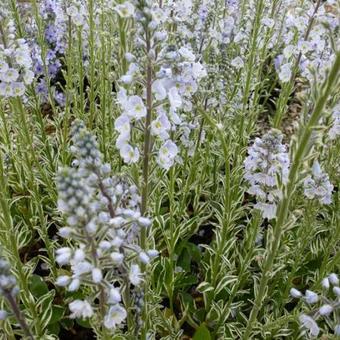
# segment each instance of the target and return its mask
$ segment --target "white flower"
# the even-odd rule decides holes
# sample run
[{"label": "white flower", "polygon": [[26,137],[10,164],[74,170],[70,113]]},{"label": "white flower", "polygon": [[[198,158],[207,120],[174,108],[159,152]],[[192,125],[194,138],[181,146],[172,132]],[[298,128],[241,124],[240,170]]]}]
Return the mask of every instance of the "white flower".
[{"label": "white flower", "polygon": [[128,52],[125,53],[125,58],[128,62],[132,62],[135,58],[135,57],[132,53]]},{"label": "white flower", "polygon": [[262,216],[263,218],[267,218],[268,220],[273,219],[276,217],[277,205],[273,203],[271,203],[257,202],[254,206],[254,208],[259,210],[262,212]]},{"label": "white flower", "polygon": [[9,68],[9,66],[4,60],[0,60],[0,73],[6,73],[6,72]]},{"label": "white flower", "polygon": [[131,145],[127,144],[123,144],[120,149],[120,154],[121,156],[124,160],[124,162],[129,164],[138,162],[139,158],[139,151],[137,147],[134,147],[134,149]]},{"label": "white flower", "polygon": [[197,62],[192,64],[192,74],[196,77],[194,78],[199,79],[207,76],[207,72],[206,70],[201,63]]},{"label": "white flower", "polygon": [[81,248],[77,249],[76,248],[76,252],[75,250],[73,258],[72,260],[72,264],[74,264],[84,261],[86,256],[84,250]]},{"label": "white flower", "polygon": [[150,257],[144,252],[140,252],[139,254],[139,258],[142,263],[147,264],[150,262]]},{"label": "white flower", "polygon": [[20,96],[24,95],[25,91],[25,87],[23,83],[19,82],[14,82],[12,83],[13,95],[16,96]]},{"label": "white flower", "polygon": [[316,303],[319,299],[318,295],[314,292],[309,290],[306,290],[305,295],[305,299],[307,303],[312,304]]},{"label": "white flower", "polygon": [[340,296],[340,288],[336,286],[332,288],[334,289],[333,290],[334,294],[338,296],[339,298]]},{"label": "white flower", "polygon": [[315,337],[318,336],[320,330],[317,324],[314,320],[314,319],[307,315],[303,314],[299,317],[300,324],[301,323],[304,328],[307,328],[310,333],[310,335]]},{"label": "white flower", "polygon": [[121,136],[126,137],[126,139],[129,139],[130,137],[131,126],[130,125],[130,120],[128,116],[126,115],[120,115],[115,121],[114,125],[115,129]]},{"label": "white flower", "polygon": [[130,268],[129,275],[129,279],[132,284],[136,286],[138,286],[141,282],[142,281],[141,274],[142,276],[139,265],[135,264],[132,264]]},{"label": "white flower", "polygon": [[159,152],[157,160],[158,164],[163,168],[167,170],[173,165],[174,161],[175,158],[178,153],[178,149],[177,145],[170,140],[168,140],[160,147]]},{"label": "white flower", "polygon": [[32,58],[31,60],[29,49],[28,50],[27,46],[23,46],[19,48],[18,48],[15,53],[15,59],[17,63],[25,68],[30,68],[32,65]]},{"label": "white flower", "polygon": [[141,226],[145,227],[149,227],[152,223],[152,222],[149,218],[141,216],[141,217],[138,218],[138,222]]},{"label": "white flower", "polygon": [[19,75],[19,74],[17,70],[12,68],[9,68],[4,74],[4,78],[6,82],[14,82],[18,79]]},{"label": "white flower", "polygon": [[272,28],[274,26],[275,22],[273,19],[269,18],[263,18],[261,21],[261,23],[269,28]]},{"label": "white flower", "polygon": [[0,320],[2,321],[6,319],[8,315],[8,313],[4,310],[0,309]]},{"label": "white flower", "polygon": [[92,279],[94,283],[100,283],[102,281],[103,277],[102,271],[98,268],[93,268],[92,271]]},{"label": "white flower", "polygon": [[294,288],[291,288],[290,293],[291,296],[295,298],[299,298],[302,297],[302,293],[298,290]]},{"label": "white flower", "polygon": [[195,56],[192,51],[185,47],[181,47],[178,51],[181,56],[185,59],[189,61],[190,61],[194,62],[195,60]]},{"label": "white flower", "polygon": [[59,265],[64,265],[68,264],[71,258],[72,254],[72,253],[71,249],[67,247],[63,247],[56,250],[56,260]]},{"label": "white flower", "polygon": [[116,6],[115,6],[114,10],[118,13],[120,17],[125,18],[127,18],[133,16],[135,11],[135,8],[132,3],[128,2],[122,3],[124,4],[120,4]]},{"label": "white flower", "polygon": [[333,108],[332,114],[333,122],[331,127],[329,131],[329,136],[331,140],[333,140],[338,136],[340,135],[340,103]]},{"label": "white flower", "polygon": [[105,241],[100,241],[99,245],[100,249],[106,251],[104,250],[109,250],[111,247],[111,243],[109,241],[103,240]]},{"label": "white flower", "polygon": [[74,16],[78,11],[78,9],[73,5],[69,7],[66,9],[66,14],[69,16]]},{"label": "white flower", "polygon": [[140,68],[139,68],[138,64],[134,63],[131,63],[129,66],[128,70],[126,74],[127,75],[134,77],[138,74]]},{"label": "white flower", "polygon": [[339,279],[337,275],[338,274],[332,273],[328,276],[329,282],[333,285],[338,286],[339,284]]},{"label": "white flower", "polygon": [[137,119],[137,120],[146,116],[147,112],[147,111],[142,99],[138,96],[130,96],[128,99],[128,109],[126,112],[126,113],[129,117]]},{"label": "white flower", "polygon": [[80,280],[77,278],[75,278],[75,280],[74,278],[68,287],[68,289],[71,293],[73,291],[77,291],[79,289],[80,285]]},{"label": "white flower", "polygon": [[328,278],[324,278],[322,281],[322,287],[325,289],[329,289],[330,287],[330,283]]},{"label": "white flower", "polygon": [[69,304],[69,308],[72,313],[70,316],[70,318],[88,318],[92,316],[94,314],[91,306],[87,301],[79,300],[75,300]]},{"label": "white flower", "polygon": [[123,109],[125,111],[129,109],[128,101],[128,97],[127,94],[126,89],[122,88],[118,91],[117,96],[117,100],[119,104]]},{"label": "white flower", "polygon": [[113,329],[117,327],[117,325],[119,325],[126,319],[127,315],[125,308],[118,304],[115,305],[110,307],[110,308],[104,319],[104,326],[109,329]]},{"label": "white flower", "polygon": [[85,228],[88,233],[92,235],[93,234],[97,231],[98,225],[93,221],[88,221],[90,222],[86,224]]},{"label": "white flower", "polygon": [[56,285],[63,287],[67,286],[69,283],[71,279],[70,277],[66,275],[61,275],[63,276],[59,276],[56,281]]},{"label": "white flower", "polygon": [[149,257],[153,258],[158,256],[159,254],[159,252],[157,250],[153,249],[149,250],[148,249],[147,253]]},{"label": "white flower", "polygon": [[111,225],[116,228],[120,227],[125,222],[124,218],[120,216],[117,216],[109,220],[110,225]]},{"label": "white flower", "polygon": [[26,70],[23,76],[24,83],[27,85],[31,84],[33,82],[34,76],[34,72],[30,70]]},{"label": "white flower", "polygon": [[331,305],[327,304],[323,305],[322,307],[320,307],[319,311],[320,315],[325,316],[329,315],[333,310],[333,307]]},{"label": "white flower", "polygon": [[0,84],[0,96],[8,97],[12,97],[13,95],[13,89],[11,83],[7,83],[3,82],[1,83]]},{"label": "white flower", "polygon": [[121,265],[124,259],[124,255],[120,253],[116,252],[112,252],[110,255],[110,256],[113,261],[113,263],[117,265]]},{"label": "white flower", "polygon": [[289,82],[291,78],[292,74],[291,68],[291,64],[289,63],[282,65],[280,69],[279,75],[279,79],[283,82]]},{"label": "white flower", "polygon": [[162,80],[157,80],[153,82],[152,86],[152,90],[154,94],[156,99],[160,101],[165,99],[167,95],[167,93]]},{"label": "white flower", "polygon": [[334,333],[336,336],[340,336],[340,324],[339,324],[335,326],[334,329]]},{"label": "white flower", "polygon": [[317,198],[321,204],[330,204],[332,200],[331,195],[332,197],[333,186],[330,182],[327,174],[322,172],[319,162],[314,161],[312,169],[312,175],[307,177],[304,181],[304,192],[305,196],[309,199]]},{"label": "white flower", "polygon": [[176,110],[177,108],[181,107],[182,103],[182,100],[180,96],[176,87],[173,87],[169,90],[168,95],[168,96],[172,110]]},{"label": "white flower", "polygon": [[72,270],[75,276],[79,277],[80,276],[84,274],[90,273],[92,271],[93,267],[93,266],[90,262],[86,261],[81,261],[83,262],[79,262],[72,265]]},{"label": "white flower", "polygon": [[109,292],[108,301],[106,301],[110,304],[116,304],[120,302],[121,300],[121,296],[119,288],[113,287],[109,290]]},{"label": "white flower", "polygon": [[167,117],[166,114],[162,113],[157,118],[157,119],[151,122],[151,131],[152,135],[158,136],[162,139],[164,140],[168,138],[169,136],[168,132],[166,131],[170,130],[171,126],[170,122]]},{"label": "white flower", "polygon": [[72,20],[73,23],[77,26],[83,26],[85,23],[85,19],[84,15],[79,12],[75,13],[75,14],[71,16]]},{"label": "white flower", "polygon": [[241,57],[237,56],[239,57],[234,58],[231,62],[231,65],[237,69],[240,69],[244,67],[244,63]]},{"label": "white flower", "polygon": [[295,49],[296,51],[296,46],[292,45],[287,45],[283,50],[283,54],[286,59],[288,59],[293,55],[294,51]]},{"label": "white flower", "polygon": [[60,227],[59,234],[60,236],[64,238],[67,238],[72,234],[73,230],[72,228],[68,227],[62,227],[61,229]]},{"label": "white flower", "polygon": [[125,84],[130,84],[133,80],[133,76],[128,74],[125,74],[127,75],[123,75],[121,78],[121,81]]}]

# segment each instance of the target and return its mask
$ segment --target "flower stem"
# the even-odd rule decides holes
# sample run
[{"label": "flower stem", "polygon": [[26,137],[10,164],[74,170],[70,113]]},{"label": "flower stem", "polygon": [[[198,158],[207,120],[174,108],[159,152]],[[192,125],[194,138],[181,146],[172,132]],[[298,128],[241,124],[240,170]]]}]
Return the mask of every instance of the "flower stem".
[{"label": "flower stem", "polygon": [[[141,214],[144,215],[147,210],[148,197],[149,181],[149,167],[151,139],[151,132],[150,128],[152,117],[152,65],[150,59],[147,66],[146,75],[146,95],[147,113],[145,126],[144,137],[144,148],[143,171],[143,187],[142,191]],[[141,247],[144,249],[146,245],[146,230],[143,228],[141,236]],[[149,53],[151,46],[149,34],[150,33],[146,32],[146,48],[147,54]]]},{"label": "flower stem", "polygon": [[243,336],[244,340],[249,339],[259,312],[261,310],[262,304],[266,296],[267,286],[271,273],[275,258],[279,249],[281,237],[288,214],[291,199],[295,189],[295,184],[300,167],[309,148],[310,138],[315,125],[317,124],[323,113],[324,108],[331,91],[332,87],[336,82],[340,67],[340,53],[337,51],[335,61],[330,71],[329,76],[324,82],[321,88],[322,93],[317,100],[314,110],[306,126],[303,127],[303,131],[298,140],[296,152],[293,158],[292,166],[289,175],[288,182],[284,189],[284,193],[283,198],[279,205],[277,215],[277,221],[274,230],[273,241],[271,244],[265,259],[261,278],[253,307],[251,311],[247,327]]},{"label": "flower stem", "polygon": [[15,315],[16,318],[25,334],[29,339],[34,340],[34,338],[23,316],[23,315],[18,306],[17,303],[11,293],[6,293],[5,296],[7,300],[10,305],[12,310]]}]

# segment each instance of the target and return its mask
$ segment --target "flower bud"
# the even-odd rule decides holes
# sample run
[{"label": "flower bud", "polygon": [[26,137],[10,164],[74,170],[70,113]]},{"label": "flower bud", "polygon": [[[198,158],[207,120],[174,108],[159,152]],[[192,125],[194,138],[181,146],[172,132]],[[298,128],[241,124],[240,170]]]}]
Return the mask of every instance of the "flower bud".
[{"label": "flower bud", "polygon": [[114,253],[110,253],[112,254],[110,255],[112,260],[113,260],[114,264],[119,265],[121,265],[123,261],[124,257],[124,255],[120,253],[116,252],[112,252]]},{"label": "flower bud", "polygon": [[329,315],[333,310],[333,307],[331,305],[327,304],[323,305],[322,307],[320,307],[319,311],[320,315],[325,316]]},{"label": "flower bud", "polygon": [[330,283],[333,285],[338,286],[339,284],[339,279],[337,275],[338,274],[332,273],[331,273],[328,278]]},{"label": "flower bud", "polygon": [[305,299],[307,303],[312,304],[316,303],[318,300],[319,299],[317,294],[315,292],[308,290],[306,290],[305,295]]},{"label": "flower bud", "polygon": [[93,269],[92,270],[92,279],[94,283],[97,283],[101,282],[103,277],[102,272],[99,268],[95,268]]},{"label": "flower bud", "polygon": [[63,275],[64,276],[59,276],[56,281],[56,285],[63,287],[67,286],[69,283],[71,279],[69,276]]},{"label": "flower bud", "polygon": [[294,298],[300,298],[302,297],[302,293],[298,290],[294,288],[291,288],[290,293],[290,295]]}]

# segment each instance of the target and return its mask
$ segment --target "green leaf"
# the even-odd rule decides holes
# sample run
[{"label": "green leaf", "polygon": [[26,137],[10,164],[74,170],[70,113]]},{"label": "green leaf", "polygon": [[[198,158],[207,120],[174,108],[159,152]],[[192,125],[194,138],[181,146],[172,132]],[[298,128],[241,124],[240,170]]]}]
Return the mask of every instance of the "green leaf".
[{"label": "green leaf", "polygon": [[58,322],[59,321],[60,321],[64,314],[65,310],[66,309],[62,306],[57,305],[53,305],[52,310],[52,315],[50,320],[50,324],[53,324]]},{"label": "green leaf", "polygon": [[86,318],[88,319],[76,319],[76,323],[85,328],[91,328],[90,319]]},{"label": "green leaf", "polygon": [[200,262],[201,258],[202,255],[200,250],[198,246],[192,243],[188,242],[186,245],[187,249],[188,249],[193,260],[198,263]]},{"label": "green leaf", "polygon": [[197,329],[193,337],[193,340],[212,340],[210,332],[204,323],[202,323]]},{"label": "green leaf", "polygon": [[184,248],[181,253],[179,257],[177,262],[178,266],[182,267],[186,272],[190,271],[191,259],[191,257],[189,251],[185,248]]},{"label": "green leaf", "polygon": [[47,328],[50,334],[58,335],[60,331],[60,324],[56,322],[57,323],[52,323],[52,324],[50,323]]},{"label": "green leaf", "polygon": [[40,276],[33,274],[30,278],[29,285],[31,293],[36,297],[40,297],[48,293],[49,290],[47,285]]},{"label": "green leaf", "polygon": [[186,274],[186,275],[177,279],[176,278],[175,286],[177,289],[182,288],[189,287],[193,285],[197,284],[198,281],[197,276],[189,274]]}]

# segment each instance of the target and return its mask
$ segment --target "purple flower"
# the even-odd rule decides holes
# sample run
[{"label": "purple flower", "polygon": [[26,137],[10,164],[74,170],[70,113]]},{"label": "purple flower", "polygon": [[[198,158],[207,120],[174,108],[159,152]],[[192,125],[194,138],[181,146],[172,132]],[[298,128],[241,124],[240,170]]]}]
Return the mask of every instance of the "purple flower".
[{"label": "purple flower", "polygon": [[45,32],[45,39],[46,39],[48,43],[52,44],[56,42],[57,38],[56,35],[57,31],[55,26],[51,24],[50,24],[46,27]]},{"label": "purple flower", "polygon": [[43,65],[39,62],[37,62],[34,67],[34,72],[37,76],[38,75],[43,73]]},{"label": "purple flower", "polygon": [[66,104],[66,98],[63,92],[56,92],[54,97],[59,106],[64,107]]},{"label": "purple flower", "polygon": [[60,63],[57,59],[57,61],[53,63],[48,66],[48,73],[50,77],[55,77],[59,70],[60,66]]},{"label": "purple flower", "polygon": [[274,62],[275,70],[278,71],[282,63],[283,59],[283,55],[278,55],[274,60]]},{"label": "purple flower", "polygon": [[46,59],[48,60],[52,60],[52,59],[56,58],[56,54],[54,50],[49,50],[46,55]]},{"label": "purple flower", "polygon": [[36,87],[36,91],[38,95],[42,96],[43,99],[47,98],[48,94],[47,86],[44,80],[42,78],[37,85]]}]

